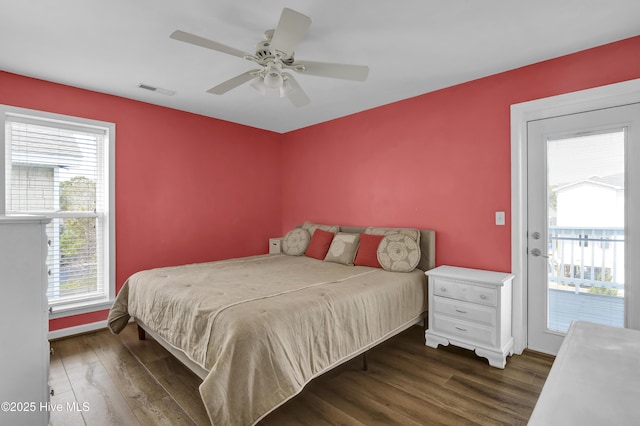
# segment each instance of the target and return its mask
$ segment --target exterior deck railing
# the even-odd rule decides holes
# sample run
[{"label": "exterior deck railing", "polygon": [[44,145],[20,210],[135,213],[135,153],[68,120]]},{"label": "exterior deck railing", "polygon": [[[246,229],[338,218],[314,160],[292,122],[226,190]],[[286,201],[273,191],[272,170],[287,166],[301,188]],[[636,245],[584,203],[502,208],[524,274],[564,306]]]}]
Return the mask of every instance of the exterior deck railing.
[{"label": "exterior deck railing", "polygon": [[549,271],[549,281],[555,283],[560,288],[569,289],[573,287],[574,292],[588,291],[593,293],[614,296],[622,296],[624,292],[624,228],[591,228],[550,226],[548,241]]}]

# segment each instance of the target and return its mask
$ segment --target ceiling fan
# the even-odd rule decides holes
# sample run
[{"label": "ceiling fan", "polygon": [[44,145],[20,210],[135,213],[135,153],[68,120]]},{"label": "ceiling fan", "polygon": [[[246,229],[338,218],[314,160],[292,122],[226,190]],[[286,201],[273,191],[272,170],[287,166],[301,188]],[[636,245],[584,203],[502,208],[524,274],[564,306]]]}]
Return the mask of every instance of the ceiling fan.
[{"label": "ceiling fan", "polygon": [[255,62],[261,67],[243,73],[211,88],[206,92],[221,95],[247,82],[252,81],[252,86],[263,94],[269,89],[279,89],[281,97],[286,96],[297,108],[308,104],[310,99],[298,83],[292,74],[285,71],[290,70],[302,74],[357,81],[362,81],[366,80],[369,70],[368,66],[294,60],[294,48],[304,35],[311,24],[311,19],[305,15],[288,8],[284,8],[277,26],[275,30],[269,30],[265,32],[265,40],[258,43],[254,54],[250,54],[214,41],[193,34],[179,30],[174,31],[169,37],[173,39],[235,56]]}]

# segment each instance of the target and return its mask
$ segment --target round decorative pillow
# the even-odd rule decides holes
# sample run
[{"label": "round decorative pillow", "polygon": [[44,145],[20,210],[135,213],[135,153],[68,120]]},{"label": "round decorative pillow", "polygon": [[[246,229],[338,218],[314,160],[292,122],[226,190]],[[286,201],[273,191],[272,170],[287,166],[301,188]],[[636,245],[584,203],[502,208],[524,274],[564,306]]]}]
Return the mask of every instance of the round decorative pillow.
[{"label": "round decorative pillow", "polygon": [[288,232],[283,239],[282,248],[283,253],[288,255],[299,256],[304,254],[309,244],[310,240],[310,235],[308,231],[300,228],[296,228]]},{"label": "round decorative pillow", "polygon": [[393,233],[385,236],[381,241],[378,247],[377,254],[377,259],[385,270],[395,272],[410,272],[415,269],[419,262],[421,256],[420,247],[416,241],[409,236],[397,233]]}]

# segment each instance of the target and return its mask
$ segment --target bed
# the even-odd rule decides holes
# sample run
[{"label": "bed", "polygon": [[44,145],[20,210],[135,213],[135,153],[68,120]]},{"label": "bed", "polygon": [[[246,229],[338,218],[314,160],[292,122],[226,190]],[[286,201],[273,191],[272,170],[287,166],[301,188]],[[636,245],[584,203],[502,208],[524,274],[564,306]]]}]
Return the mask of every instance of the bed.
[{"label": "bed", "polygon": [[[308,382],[332,368],[365,352],[372,347],[423,320],[427,307],[426,279],[424,271],[435,267],[435,232],[430,230],[408,230],[397,228],[369,228],[306,224],[289,232],[283,241],[285,253],[256,256],[142,271],[133,275],[125,282],[109,314],[108,325],[112,332],[119,333],[133,317],[139,327],[154,338],[203,380],[199,390],[212,424],[237,425],[254,424],[301,391]],[[378,238],[378,257],[385,267],[373,267],[349,255],[349,243],[355,241],[357,257],[375,242],[374,235]],[[396,248],[407,242],[418,247],[408,247],[412,265],[396,263],[402,272],[387,267],[397,256]],[[333,239],[324,258],[309,257],[321,234]],[[308,231],[310,242],[291,238],[292,233],[304,234],[300,229]],[[330,258],[333,252],[343,259]],[[304,245],[306,253],[296,253]]]}]

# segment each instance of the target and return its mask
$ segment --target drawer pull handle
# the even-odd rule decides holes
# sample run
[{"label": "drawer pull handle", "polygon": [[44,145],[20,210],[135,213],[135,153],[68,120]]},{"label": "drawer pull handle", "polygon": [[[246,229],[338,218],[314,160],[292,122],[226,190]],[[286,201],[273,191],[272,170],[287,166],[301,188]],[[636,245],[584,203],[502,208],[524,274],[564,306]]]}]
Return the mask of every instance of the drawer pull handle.
[{"label": "drawer pull handle", "polygon": [[455,309],[456,311],[456,312],[464,314],[468,313],[466,312],[468,311],[464,311],[459,309]]},{"label": "drawer pull handle", "polygon": [[483,294],[481,294],[480,297],[480,299],[484,300],[487,299],[487,296]]},{"label": "drawer pull handle", "polygon": [[447,291],[445,287],[441,287],[441,291],[444,292],[446,292]]},{"label": "drawer pull handle", "polygon": [[466,332],[468,330],[457,326],[455,328],[460,331]]}]

